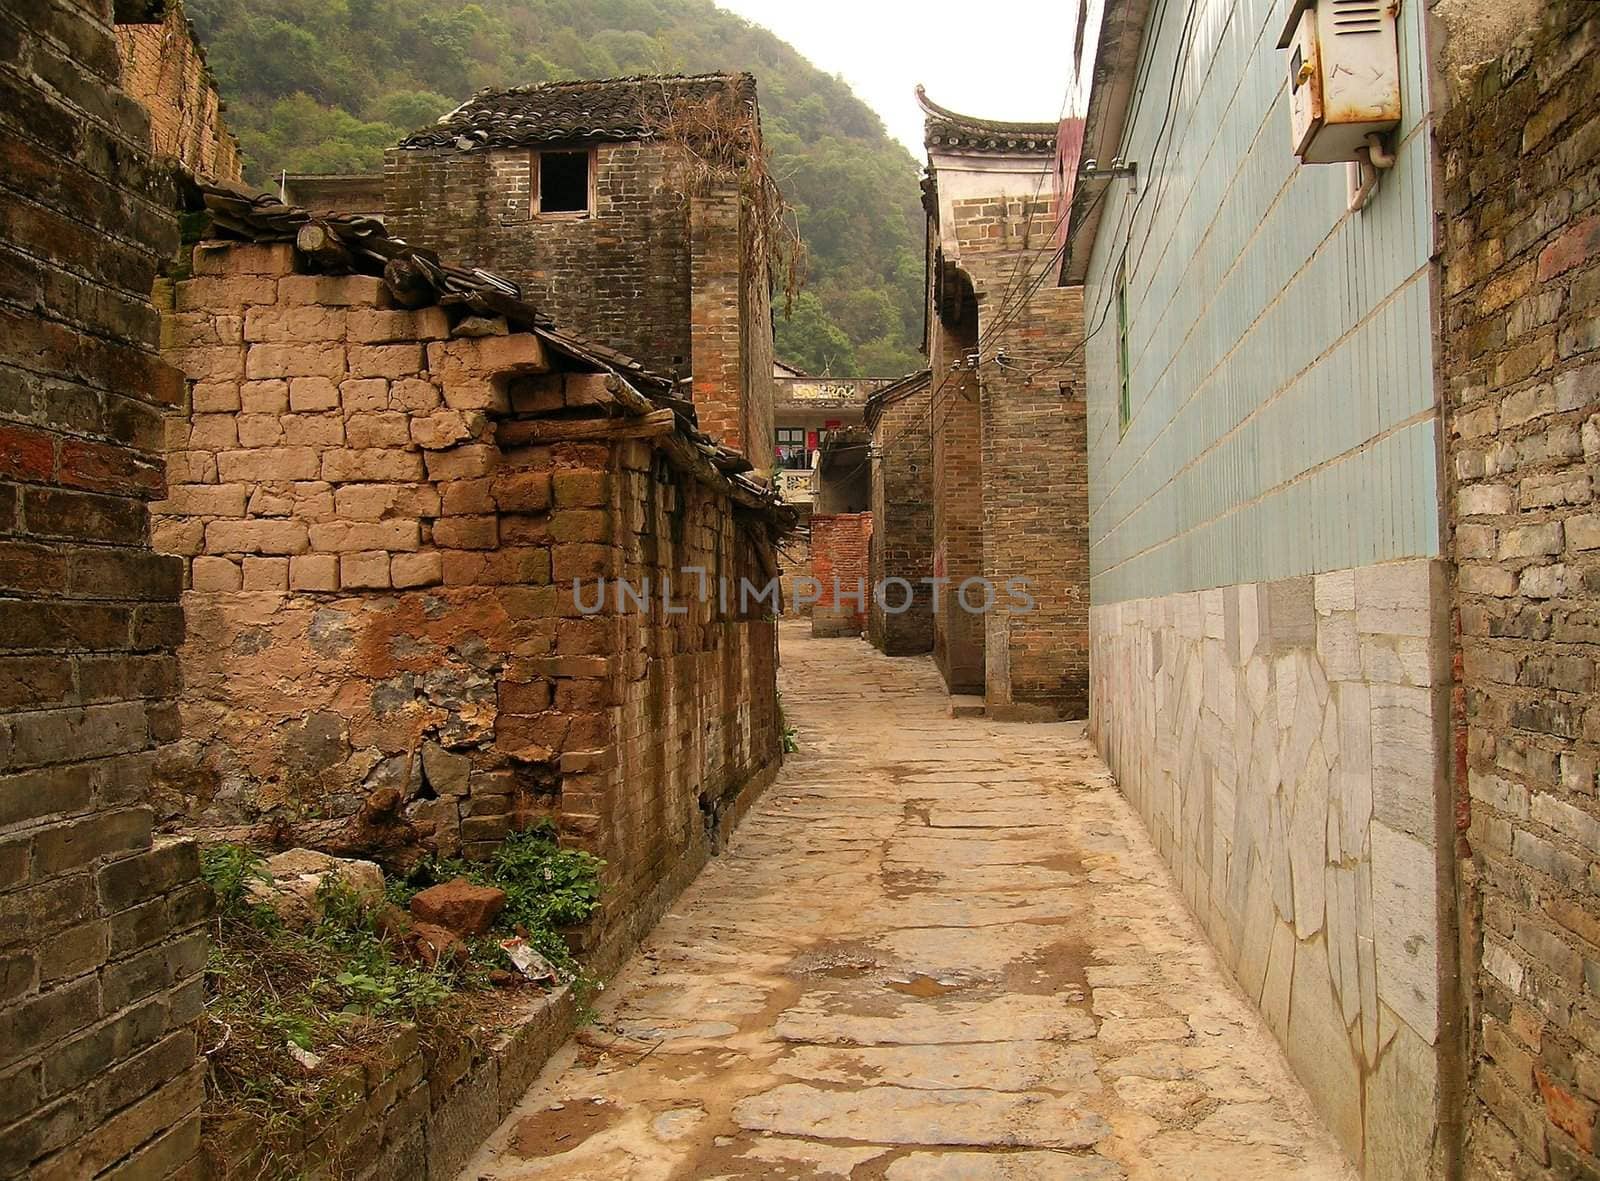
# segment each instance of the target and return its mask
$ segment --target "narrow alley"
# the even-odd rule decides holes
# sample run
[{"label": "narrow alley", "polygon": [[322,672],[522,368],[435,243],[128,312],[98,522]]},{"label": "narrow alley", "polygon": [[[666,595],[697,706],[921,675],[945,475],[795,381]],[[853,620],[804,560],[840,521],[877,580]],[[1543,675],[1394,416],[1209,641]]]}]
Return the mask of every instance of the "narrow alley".
[{"label": "narrow alley", "polygon": [[602,995],[597,1019],[557,1055],[461,1178],[664,1179],[849,1177],[913,1181],[940,1179],[1339,1178],[1353,1176],[1264,1026],[1223,974],[1135,817],[1075,724],[1032,726],[945,717],[947,700],[930,658],[888,659],[861,641],[813,639],[803,624],[783,625],[781,687],[800,747],[720,857],[701,876]]}]

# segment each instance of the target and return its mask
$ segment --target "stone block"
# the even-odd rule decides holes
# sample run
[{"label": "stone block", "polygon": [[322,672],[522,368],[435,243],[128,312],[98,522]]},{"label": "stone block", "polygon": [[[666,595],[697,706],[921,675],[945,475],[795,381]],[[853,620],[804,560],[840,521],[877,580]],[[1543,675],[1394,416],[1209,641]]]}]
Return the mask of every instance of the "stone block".
[{"label": "stone block", "polygon": [[247,590],[287,590],[289,586],[289,559],[284,557],[252,557],[243,559],[243,587]]},{"label": "stone block", "polygon": [[1361,633],[1380,635],[1431,636],[1436,615],[1446,608],[1441,596],[1436,602],[1434,583],[1429,561],[1401,561],[1361,567],[1356,570],[1357,622]]},{"label": "stone block", "polygon": [[339,587],[339,558],[332,554],[304,554],[291,557],[289,561],[289,585],[291,589],[311,591],[337,591]]},{"label": "stone block", "polygon": [[345,424],[345,432],[351,448],[404,448],[411,442],[410,421],[405,413],[386,411],[378,413],[363,412],[350,414]]},{"label": "stone block", "polygon": [[383,448],[370,449],[337,449],[324,452],[321,457],[320,470],[322,479],[335,483],[415,481],[424,478],[423,456],[419,453]]},{"label": "stone block", "polygon": [[331,376],[309,376],[292,378],[288,383],[289,408],[298,414],[323,412],[339,409],[341,404],[340,395],[341,383],[336,382],[337,375]]},{"label": "stone block", "polygon": [[498,466],[500,452],[497,446],[483,444],[468,444],[441,451],[429,451],[425,455],[428,478],[435,481],[443,481],[478,478],[492,475]]},{"label": "stone block", "polygon": [[289,382],[280,378],[245,382],[239,385],[239,409],[246,413],[279,414],[286,412],[289,407]]},{"label": "stone block", "polygon": [[225,482],[278,482],[312,480],[317,479],[322,465],[316,450],[308,447],[277,447],[223,452],[217,456],[219,478]]},{"label": "stone block", "polygon": [[389,408],[412,414],[426,414],[440,407],[444,402],[437,386],[430,381],[419,378],[402,378],[391,383],[389,391]]},{"label": "stone block", "polygon": [[370,552],[349,552],[340,555],[340,583],[342,589],[378,589],[390,587],[389,553],[382,551]]},{"label": "stone block", "polygon": [[314,523],[309,528],[309,540],[311,548],[324,552],[344,552],[370,550],[408,551],[417,549],[420,541],[419,523],[414,520],[384,520],[380,521],[334,521]]},{"label": "stone block", "polygon": [[207,592],[222,592],[240,590],[243,584],[243,574],[239,565],[225,558],[201,556],[194,559],[191,575],[192,590]]},{"label": "stone block", "polygon": [[313,376],[339,380],[346,375],[346,350],[341,344],[325,342],[309,344],[261,343],[248,346],[245,364],[245,376],[251,380]]},{"label": "stone block", "polygon": [[401,589],[437,585],[443,582],[443,570],[442,557],[437,551],[418,553],[395,553],[391,559],[391,578],[394,587]]},{"label": "stone block", "polygon": [[442,339],[450,334],[448,314],[443,308],[429,307],[413,311],[372,308],[353,308],[348,314],[348,339],[358,343],[384,343],[422,341]]},{"label": "stone block", "polygon": [[1371,826],[1374,933],[1378,996],[1429,1046],[1437,1040],[1439,1024],[1439,960],[1437,944],[1438,873],[1434,846],[1376,821]]},{"label": "stone block", "polygon": [[349,375],[354,378],[377,378],[396,379],[412,377],[422,371],[424,364],[423,349],[420,344],[391,344],[387,345],[351,345],[348,349]]},{"label": "stone block", "polygon": [[299,520],[226,520],[216,520],[207,525],[206,540],[207,549],[213,553],[255,553],[284,555],[302,553],[308,548],[307,526]]},{"label": "stone block", "polygon": [[388,297],[381,279],[374,276],[358,275],[320,276],[310,275],[287,275],[278,282],[279,300],[289,304],[371,307],[380,307],[387,303]]}]

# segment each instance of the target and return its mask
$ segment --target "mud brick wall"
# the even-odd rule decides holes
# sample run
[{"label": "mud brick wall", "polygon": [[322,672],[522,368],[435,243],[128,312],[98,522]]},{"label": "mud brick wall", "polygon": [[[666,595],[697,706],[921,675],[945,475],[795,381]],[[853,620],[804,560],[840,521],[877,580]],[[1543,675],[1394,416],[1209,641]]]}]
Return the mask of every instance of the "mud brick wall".
[{"label": "mud brick wall", "polygon": [[179,0],[170,0],[160,22],[118,24],[116,30],[124,89],[145,106],[150,116],[154,153],[176,159],[193,174],[207,180],[239,181],[242,164],[236,140],[226,127],[219,92],[207,66],[204,51],[192,31]]},{"label": "mud brick wall", "polygon": [[594,206],[591,216],[535,216],[531,208],[536,153],[525,148],[463,153],[455,150],[391,149],[385,159],[386,223],[397,236],[428,246],[461,264],[494,270],[521,284],[526,299],[569,329],[609,345],[663,374],[693,378],[693,395],[703,427],[735,448],[746,449],[759,467],[769,466],[772,434],[771,317],[765,269],[747,266],[741,246],[741,213],[736,191],[686,198],[667,147],[634,142],[594,144]]},{"label": "mud brick wall", "polygon": [[[248,245],[196,252],[196,277],[176,286],[169,354],[190,377],[186,411],[169,425],[170,497],[155,506],[157,545],[185,558],[184,740],[161,767],[162,800],[172,812],[207,825],[352,817],[368,803],[394,799],[442,852],[482,856],[510,832],[552,818],[565,839],[606,857],[607,913],[592,939],[609,956],[654,918],[642,899],[664,881],[682,885],[687,866],[709,848],[703,811],[776,759],[772,624],[760,616],[675,614],[687,597],[678,574],[669,615],[659,599],[661,572],[696,566],[728,572],[757,560],[725,494],[678,475],[647,443],[607,439],[501,447],[496,420],[574,410],[605,396],[603,375],[553,372],[537,337],[523,334],[460,337],[444,309],[390,310],[376,278],[297,275],[292,247]],[[597,604],[600,578],[656,589],[640,619]]]},{"label": "mud brick wall", "polygon": [[[1047,286],[1036,292],[1012,323],[991,334],[993,349],[1007,352],[1009,363],[984,366],[982,407],[984,575],[996,588],[997,607],[985,615],[986,697],[990,717],[1086,718],[1089,692],[1089,593],[1087,447],[1082,289]],[[1033,609],[1019,610],[1004,589],[1009,580],[1025,578]],[[991,290],[1002,291],[1003,274],[985,267]],[[987,333],[988,304],[980,304],[980,324]]]},{"label": "mud brick wall", "polygon": [[811,611],[812,635],[820,637],[855,636],[866,630],[867,609],[873,590],[870,580],[869,551],[873,530],[873,517],[868,513],[814,514],[811,519],[812,574],[822,588]]},{"label": "mud brick wall", "polygon": [[0,1176],[79,1180],[108,1173],[160,1178],[182,1170],[197,1151],[202,1080],[196,1045],[209,892],[197,880],[196,849],[187,842],[154,844],[146,793],[156,752],[177,735],[175,647],[181,636],[177,566],[148,548],[145,503],[160,491],[161,412],[180,397],[181,383],[157,356],[157,318],[149,297],[158,262],[176,246],[170,183],[151,164],[148,118],[121,89],[110,2],[41,2],[0,11],[0,140],[8,167],[1,171],[0,318]]},{"label": "mud brick wall", "polygon": [[[932,574],[933,529],[932,470],[928,383],[920,389],[887,404],[878,415],[872,434],[873,459],[871,512],[873,528],[869,577],[873,587],[883,587],[888,579],[904,579],[913,589],[911,608],[896,614],[885,610],[876,595],[868,606],[868,632],[871,643],[890,656],[913,655],[933,650],[932,588],[922,581]],[[906,590],[897,583],[885,589],[885,601],[892,607],[900,607]]]},{"label": "mud brick wall", "polygon": [[1451,547],[1458,563],[1454,598],[1458,672],[1456,760],[1469,793],[1470,911],[1476,972],[1469,1162],[1477,1176],[1564,1177],[1600,1173],[1596,1126],[1600,1097],[1600,918],[1594,892],[1600,879],[1600,718],[1595,670],[1600,648],[1600,502],[1595,484],[1600,448],[1600,17],[1592,3],[1550,2],[1501,57],[1470,79],[1440,128],[1446,234],[1444,340],[1449,422]]}]

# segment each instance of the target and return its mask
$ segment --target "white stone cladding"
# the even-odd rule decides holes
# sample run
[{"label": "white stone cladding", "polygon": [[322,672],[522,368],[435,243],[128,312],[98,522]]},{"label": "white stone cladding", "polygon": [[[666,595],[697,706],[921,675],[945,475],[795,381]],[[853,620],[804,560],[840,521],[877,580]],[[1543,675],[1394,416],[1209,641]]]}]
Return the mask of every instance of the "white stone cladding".
[{"label": "white stone cladding", "polygon": [[1268,1021],[1334,1132],[1367,1177],[1425,1177],[1437,1166],[1444,1086],[1439,1062],[1447,1061],[1452,917],[1441,911],[1451,854],[1446,768],[1449,665],[1441,563],[1419,559],[1097,606],[1091,610],[1092,736],[1149,831],[1223,960]]}]

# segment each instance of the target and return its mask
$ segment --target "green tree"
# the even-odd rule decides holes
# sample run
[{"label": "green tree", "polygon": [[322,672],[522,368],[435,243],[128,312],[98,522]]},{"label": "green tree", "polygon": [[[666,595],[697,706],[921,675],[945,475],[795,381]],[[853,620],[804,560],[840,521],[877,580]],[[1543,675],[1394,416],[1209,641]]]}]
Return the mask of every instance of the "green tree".
[{"label": "green tree", "polygon": [[483,88],[625,73],[750,70],[760,86],[764,132],[774,171],[793,205],[809,252],[810,294],[777,329],[779,353],[813,371],[842,375],[909,371],[922,331],[922,224],[916,163],[841,79],[822,73],[777,37],[703,0],[314,0],[186,0],[228,106],[227,121],[240,139],[250,180],[267,185],[279,172],[376,171],[386,148]]}]

